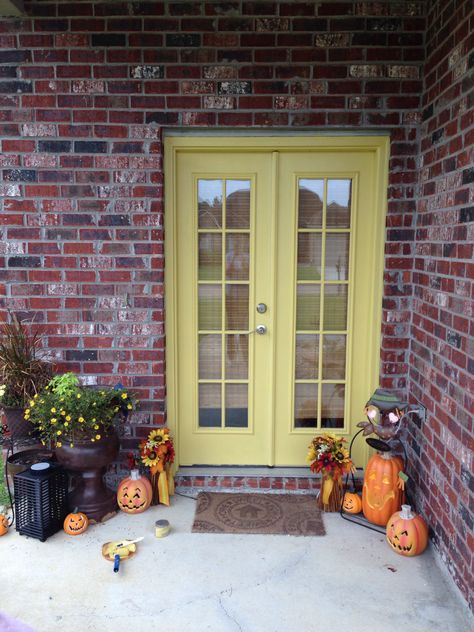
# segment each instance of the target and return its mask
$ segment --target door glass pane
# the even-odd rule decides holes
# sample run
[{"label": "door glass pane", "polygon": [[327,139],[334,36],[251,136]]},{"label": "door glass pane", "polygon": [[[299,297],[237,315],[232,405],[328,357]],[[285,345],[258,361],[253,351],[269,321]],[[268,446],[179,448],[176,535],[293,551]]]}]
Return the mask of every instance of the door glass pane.
[{"label": "door glass pane", "polygon": [[249,300],[249,290],[248,285],[244,285],[226,284],[226,329],[231,330],[248,330]]},{"label": "door glass pane", "polygon": [[225,426],[232,428],[243,428],[248,427],[248,389],[247,384],[226,384],[225,389],[225,399],[226,403],[225,416]]},{"label": "door glass pane", "polygon": [[222,239],[221,234],[209,233],[201,233],[199,236],[199,280],[221,280],[222,276]]},{"label": "door glass pane", "polygon": [[234,280],[249,280],[249,234],[226,234],[226,278]]},{"label": "door glass pane", "polygon": [[199,427],[221,427],[221,384],[199,384]]},{"label": "door glass pane", "polygon": [[226,362],[225,375],[226,379],[247,379],[248,375],[248,334],[231,334],[226,336]]},{"label": "door glass pane", "polygon": [[198,228],[212,228],[214,229],[222,227],[222,210],[223,188],[222,180],[208,180],[200,179],[198,182]]},{"label": "door glass pane", "polygon": [[349,246],[349,234],[345,233],[341,234],[326,234],[326,241],[325,264],[325,280],[347,280],[348,276]]},{"label": "door glass pane", "polygon": [[250,180],[226,180],[226,229],[248,229],[250,225]]},{"label": "door glass pane", "polygon": [[315,428],[317,425],[317,410],[318,388],[318,384],[295,384],[295,428]]},{"label": "door glass pane", "polygon": [[346,354],[346,335],[323,335],[323,342],[322,375],[322,379],[345,379]]},{"label": "door glass pane", "polygon": [[221,334],[215,335],[199,335],[199,379],[221,379]]},{"label": "door glass pane", "polygon": [[323,324],[324,330],[335,331],[346,330],[347,322],[347,285],[334,284],[336,285],[326,285],[324,291],[324,322]]},{"label": "door glass pane", "polygon": [[296,330],[318,330],[320,323],[320,285],[305,284],[297,286]]},{"label": "door glass pane", "polygon": [[329,179],[327,189],[327,211],[326,226],[332,228],[348,228],[350,224],[351,186],[351,179],[345,179],[333,180]]},{"label": "door glass pane", "polygon": [[298,251],[297,280],[321,280],[321,256],[322,238],[321,234],[315,233],[298,233]]},{"label": "door glass pane", "polygon": [[321,228],[322,224],[324,185],[323,179],[299,179],[298,204],[298,228]]},{"label": "door glass pane", "polygon": [[200,330],[221,330],[222,316],[222,309],[221,305],[222,297],[221,285],[201,284],[198,290],[198,325]]},{"label": "door glass pane", "polygon": [[317,379],[318,375],[319,351],[319,335],[296,334],[296,351],[295,374],[295,379]]},{"label": "door glass pane", "polygon": [[344,425],[344,406],[345,386],[342,384],[322,384],[322,391],[321,427],[325,428],[342,428]]}]

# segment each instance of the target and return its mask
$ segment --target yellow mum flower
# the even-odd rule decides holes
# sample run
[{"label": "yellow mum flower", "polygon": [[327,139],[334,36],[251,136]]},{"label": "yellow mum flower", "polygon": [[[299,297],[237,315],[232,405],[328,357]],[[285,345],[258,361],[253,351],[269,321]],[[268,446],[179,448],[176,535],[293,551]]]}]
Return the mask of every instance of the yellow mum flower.
[{"label": "yellow mum flower", "polygon": [[24,412],[25,415],[28,415],[30,413],[30,409],[26,409]]},{"label": "yellow mum flower", "polygon": [[129,403],[127,406],[128,411],[129,410],[132,410],[133,406]]},{"label": "yellow mum flower", "polygon": [[25,414],[24,417],[25,420],[29,420],[30,419],[30,415]]},{"label": "yellow mum flower", "polygon": [[129,398],[128,397],[127,393],[123,393],[121,396],[121,398],[125,400],[125,399]]},{"label": "yellow mum flower", "polygon": [[78,393],[76,396],[78,400],[79,399],[81,398],[81,394]]},{"label": "yellow mum flower", "polygon": [[56,413],[57,412],[55,407],[52,407],[51,410],[52,413]]},{"label": "yellow mum flower", "polygon": [[71,421],[71,416],[69,415],[68,414],[65,418],[66,421]]},{"label": "yellow mum flower", "polygon": [[60,413],[63,417],[64,416],[66,415],[66,411],[65,410],[61,410]]},{"label": "yellow mum flower", "polygon": [[56,433],[58,436],[62,434],[62,431],[60,430],[59,429]]},{"label": "yellow mum flower", "polygon": [[68,427],[69,423],[66,421],[64,424],[65,427]]},{"label": "yellow mum flower", "polygon": [[55,418],[51,418],[50,421],[52,425],[53,423],[53,425],[57,423],[57,419]]},{"label": "yellow mum flower", "polygon": [[95,438],[98,440],[102,439],[101,438],[101,435],[99,434],[97,434]]},{"label": "yellow mum flower", "polygon": [[78,421],[81,423],[83,423],[85,420],[82,416],[78,418]]},{"label": "yellow mum flower", "polygon": [[57,447],[62,447],[62,443],[58,441],[56,444]]},{"label": "yellow mum flower", "polygon": [[34,406],[35,402],[32,400],[30,400],[29,403],[30,407]]},{"label": "yellow mum flower", "polygon": [[37,393],[35,394],[33,399],[37,399],[39,396]]},{"label": "yellow mum flower", "polygon": [[95,426],[94,424],[94,429],[98,430],[99,428],[100,427],[96,424]]},{"label": "yellow mum flower", "polygon": [[74,443],[70,443],[70,447],[73,448],[74,447]]}]

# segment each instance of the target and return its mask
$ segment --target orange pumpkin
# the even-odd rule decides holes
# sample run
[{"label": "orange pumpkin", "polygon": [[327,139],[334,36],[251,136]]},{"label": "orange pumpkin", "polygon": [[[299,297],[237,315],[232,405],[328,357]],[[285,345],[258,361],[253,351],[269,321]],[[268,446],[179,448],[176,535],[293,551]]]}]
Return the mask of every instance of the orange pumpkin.
[{"label": "orange pumpkin", "polygon": [[125,512],[135,514],[143,512],[150,506],[152,498],[152,487],[150,482],[146,477],[140,476],[138,470],[132,470],[130,476],[122,480],[118,486],[117,495],[117,500],[119,508]]},{"label": "orange pumpkin", "polygon": [[0,514],[0,536],[1,536],[5,535],[8,531],[8,520],[6,516],[2,514]]},{"label": "orange pumpkin", "polygon": [[66,533],[70,535],[77,535],[81,534],[87,530],[89,523],[87,516],[83,512],[78,512],[76,508],[73,512],[67,515],[65,519],[63,524],[63,528]]},{"label": "orange pumpkin", "polygon": [[403,460],[397,456],[392,456],[390,452],[374,454],[369,461],[365,471],[362,496],[362,508],[364,516],[368,521],[385,527],[388,520],[392,514],[400,509],[403,501],[403,491],[399,487],[399,472],[403,470]]},{"label": "orange pumpkin", "polygon": [[362,500],[360,496],[354,491],[346,491],[344,495],[343,503],[342,507],[344,512],[354,514],[359,514],[362,510]]},{"label": "orange pumpkin", "polygon": [[419,555],[426,549],[428,542],[428,528],[426,523],[421,516],[412,513],[410,505],[402,505],[402,510],[393,514],[387,523],[386,540],[393,550],[400,555],[409,557]]}]

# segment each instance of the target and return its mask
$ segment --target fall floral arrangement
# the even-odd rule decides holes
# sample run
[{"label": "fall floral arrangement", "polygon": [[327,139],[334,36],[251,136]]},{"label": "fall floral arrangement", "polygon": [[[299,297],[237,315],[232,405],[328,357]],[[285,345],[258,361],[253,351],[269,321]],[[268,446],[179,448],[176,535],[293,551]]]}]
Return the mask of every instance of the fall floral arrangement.
[{"label": "fall floral arrangement", "polygon": [[164,427],[152,430],[146,439],[139,444],[140,459],[142,464],[150,469],[150,474],[153,490],[152,504],[156,504],[160,503],[169,505],[169,496],[174,493],[174,482],[171,470],[171,466],[174,461],[175,453],[174,447],[169,428]]},{"label": "fall floral arrangement", "polygon": [[354,465],[344,444],[346,440],[330,433],[313,437],[306,460],[310,462],[310,468],[313,473],[321,473],[336,479],[354,470]]},{"label": "fall floral arrangement", "polygon": [[98,441],[109,431],[118,415],[126,416],[133,410],[136,403],[135,397],[120,385],[113,387],[92,388],[82,385],[76,375],[71,372],[53,377],[42,391],[34,395],[27,405],[24,416],[36,428],[43,443],[51,441],[59,448],[65,440],[73,448],[75,440],[89,440],[93,442]]},{"label": "fall floral arrangement", "polygon": [[341,477],[344,475],[354,471],[355,467],[345,446],[346,441],[342,438],[330,433],[316,436],[312,439],[307,457],[307,462],[309,460],[311,472],[322,474],[321,492],[319,496],[319,501],[320,507],[326,511],[337,511],[342,501],[341,492]]}]

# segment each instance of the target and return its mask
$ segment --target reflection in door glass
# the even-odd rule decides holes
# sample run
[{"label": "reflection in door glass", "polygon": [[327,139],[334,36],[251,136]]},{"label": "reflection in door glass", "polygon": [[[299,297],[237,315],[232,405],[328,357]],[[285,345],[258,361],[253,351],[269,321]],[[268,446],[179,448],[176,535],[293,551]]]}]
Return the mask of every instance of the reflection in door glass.
[{"label": "reflection in door glass", "polygon": [[229,428],[246,428],[248,425],[248,396],[247,394],[248,388],[247,384],[226,384],[225,391],[226,393],[225,398],[226,402],[225,413],[225,426]]},{"label": "reflection in door glass", "polygon": [[199,337],[199,379],[221,379],[221,334],[201,334]]},{"label": "reflection in door glass", "polygon": [[298,237],[297,264],[297,280],[321,280],[321,264],[322,242],[322,238],[321,234],[315,233],[299,232]]},{"label": "reflection in door glass", "polygon": [[249,280],[249,264],[250,260],[249,243],[249,234],[237,234],[231,233],[226,235],[226,278],[232,280]]},{"label": "reflection in door glass", "polygon": [[227,330],[248,330],[249,326],[249,285],[226,284],[225,288],[226,294],[226,326]]},{"label": "reflection in door glass", "polygon": [[222,238],[220,234],[212,233],[199,233],[199,257],[198,280],[221,280],[222,276]]},{"label": "reflection in door glass", "polygon": [[221,427],[221,384],[199,384],[199,427]]},{"label": "reflection in door glass", "polygon": [[319,335],[297,334],[296,337],[296,350],[295,373],[295,379],[317,379],[318,375],[319,357]]},{"label": "reflection in door glass", "polygon": [[330,228],[349,228],[350,224],[351,187],[351,179],[329,179],[327,190],[327,214],[326,225]]},{"label": "reflection in door glass", "polygon": [[248,379],[248,334],[230,334],[226,336],[226,356],[225,375],[226,379]]},{"label": "reflection in door glass", "polygon": [[323,326],[325,331],[339,331],[346,330],[347,324],[347,285],[338,284],[326,285],[324,291],[324,317]]},{"label": "reflection in door glass", "polygon": [[344,404],[345,386],[342,384],[322,384],[321,428],[340,428],[344,427]]},{"label": "reflection in door glass", "polygon": [[320,179],[299,179],[298,202],[298,228],[321,228],[322,226],[324,187],[324,180]]},{"label": "reflection in door glass", "polygon": [[198,182],[198,228],[208,228],[217,229],[222,226],[222,212],[223,184],[222,180],[208,180],[200,179]]},{"label": "reflection in door glass", "polygon": [[250,180],[226,180],[226,229],[248,229],[250,225]]},{"label": "reflection in door glass", "polygon": [[334,234],[327,234],[326,239],[325,268],[325,280],[335,280],[333,281],[347,280],[348,276],[349,248],[349,234],[345,233],[336,233]]},{"label": "reflection in door glass", "polygon": [[333,334],[335,335],[325,334],[323,339],[322,378],[328,380],[345,379],[346,357],[346,335]]},{"label": "reflection in door glass", "polygon": [[200,284],[198,290],[198,325],[200,330],[220,330],[222,327],[222,290],[220,285],[208,284]]},{"label": "reflection in door glass", "polygon": [[316,428],[317,426],[318,413],[317,408],[318,392],[318,388],[317,384],[301,384],[299,383],[295,385],[295,421],[294,426],[297,428]]}]

